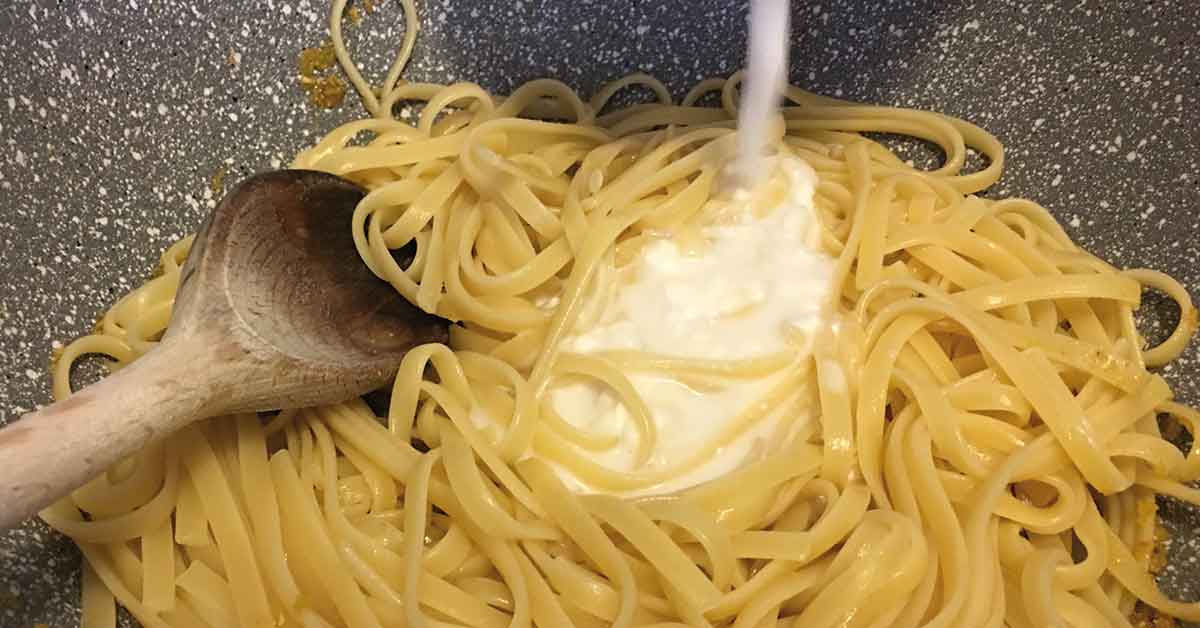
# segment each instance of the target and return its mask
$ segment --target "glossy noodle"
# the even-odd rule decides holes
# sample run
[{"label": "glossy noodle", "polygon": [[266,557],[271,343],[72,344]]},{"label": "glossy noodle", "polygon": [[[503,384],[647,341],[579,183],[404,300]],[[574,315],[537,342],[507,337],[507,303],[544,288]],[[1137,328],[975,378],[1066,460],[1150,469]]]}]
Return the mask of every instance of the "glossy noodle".
[{"label": "glossy noodle", "polygon": [[[935,113],[845,103],[792,88],[771,132],[776,153],[805,161],[816,171],[819,247],[835,260],[829,329],[792,354],[731,361],[695,360],[634,352],[582,356],[562,349],[562,339],[649,239],[700,223],[720,201],[721,170],[733,152],[739,77],[702,81],[679,103],[649,75],[627,76],[585,100],[556,80],[535,80],[500,98],[468,83],[441,86],[400,80],[417,32],[415,9],[405,1],[408,28],[400,56],[378,90],[362,77],[341,39],[342,0],[329,20],[338,57],[371,115],[332,132],[292,164],[345,176],[369,189],[351,223],[363,264],[418,306],[456,321],[449,346],[423,345],[404,358],[383,417],[361,399],[266,416],[217,417],[152,445],[41,514],[48,523],[76,541],[85,556],[83,626],[113,626],[115,599],[147,627],[653,626],[820,627],[1126,626],[1138,601],[1171,616],[1200,621],[1200,606],[1164,598],[1150,576],[1157,493],[1199,504],[1200,450],[1183,453],[1160,434],[1158,419],[1166,414],[1194,432],[1200,413],[1175,402],[1166,381],[1148,370],[1178,357],[1196,328],[1196,312],[1181,285],[1154,270],[1119,270],[1077,247],[1047,210],[1028,200],[975,197],[1000,177],[1005,157],[998,140],[971,124]],[[580,453],[611,445],[554,417],[543,400],[556,377],[584,374],[614,391],[637,417],[639,400],[625,373],[655,370],[711,382],[784,374],[723,440],[772,412],[807,417],[777,449],[721,478],[678,492],[629,498],[707,459],[725,440],[710,442],[675,467],[621,472],[589,463]],[[120,367],[149,349],[166,326],[189,238],[163,254],[160,275],[117,302],[91,334],[69,345],[55,367],[55,396],[68,396],[70,366],[83,354],[107,355]],[[1159,290],[1178,302],[1182,321],[1167,342],[1147,349],[1133,318],[1146,289]],[[935,143],[945,155],[940,167],[920,171],[865,134],[894,133]],[[607,100],[630,85],[649,88],[658,100],[618,109]],[[637,434],[641,447],[670,437],[643,420]],[[398,103],[423,105],[415,125],[392,117]],[[597,490],[573,491],[555,470],[564,466]],[[501,423],[484,429],[470,415],[481,408]],[[985,157],[986,168],[966,169],[971,150]]]}]

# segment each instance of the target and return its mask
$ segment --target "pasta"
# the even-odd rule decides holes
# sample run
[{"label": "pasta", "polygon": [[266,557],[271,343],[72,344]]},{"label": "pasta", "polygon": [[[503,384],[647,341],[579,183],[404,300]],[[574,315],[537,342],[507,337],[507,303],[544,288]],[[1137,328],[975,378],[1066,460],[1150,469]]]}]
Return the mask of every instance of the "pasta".
[{"label": "pasta", "polygon": [[[1186,620],[1200,621],[1200,606],[1166,599],[1149,574],[1158,494],[1200,504],[1200,444],[1183,454],[1160,434],[1158,416],[1171,416],[1195,434],[1200,412],[1176,402],[1166,381],[1149,370],[1177,358],[1196,329],[1196,311],[1183,287],[1160,272],[1115,269],[1075,245],[1047,210],[1028,200],[975,197],[1000,177],[1005,155],[997,139],[969,123],[933,113],[841,102],[791,88],[772,132],[776,151],[807,161],[817,172],[821,247],[835,258],[833,328],[799,363],[777,355],[722,363],[627,352],[595,357],[563,352],[561,339],[648,238],[699,221],[717,189],[720,165],[732,146],[740,77],[703,81],[676,104],[662,84],[645,74],[617,80],[586,101],[555,80],[533,81],[500,99],[469,83],[440,86],[400,80],[418,28],[411,0],[404,1],[408,27],[400,54],[378,90],[363,78],[340,37],[345,0],[334,0],[330,24],[337,58],[371,115],[331,132],[292,164],[348,177],[369,189],[351,224],[363,263],[418,306],[456,321],[449,346],[424,345],[404,357],[382,417],[363,399],[263,416],[218,417],[150,446],[41,514],[48,523],[76,541],[84,556],[83,626],[113,626],[117,602],[146,627],[639,626],[827,627],[1128,626],[1137,603]],[[762,401],[762,409],[816,417],[777,450],[717,480],[674,493],[633,499],[607,494],[650,487],[683,468],[622,473],[577,462],[571,470],[602,491],[584,494],[569,489],[551,467],[607,442],[566,426],[541,404],[554,378],[572,371],[600,379],[636,407],[638,395],[622,385],[623,371],[655,369],[704,381],[758,377],[792,368]],[[189,238],[163,254],[160,274],[113,305],[92,334],[69,344],[54,370],[55,396],[68,396],[70,366],[83,354],[100,354],[125,365],[150,348],[166,326]],[[1160,290],[1179,304],[1182,321],[1167,341],[1146,349],[1133,317],[1144,289]],[[869,133],[897,133],[935,143],[946,155],[941,166],[923,171],[904,162]],[[657,101],[606,111],[609,99],[631,85],[650,88]],[[481,429],[469,416],[476,407],[506,419],[501,429]],[[415,126],[392,117],[397,103],[422,104]],[[986,168],[966,169],[969,150],[986,156]],[[693,455],[692,465],[722,443]]]}]

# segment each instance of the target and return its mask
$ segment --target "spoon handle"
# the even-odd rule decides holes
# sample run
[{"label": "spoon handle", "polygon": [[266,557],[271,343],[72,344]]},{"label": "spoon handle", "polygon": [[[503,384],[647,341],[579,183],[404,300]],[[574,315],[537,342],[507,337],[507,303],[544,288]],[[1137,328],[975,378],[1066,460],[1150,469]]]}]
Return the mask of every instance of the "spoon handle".
[{"label": "spoon handle", "polygon": [[165,436],[205,414],[213,394],[203,380],[206,358],[195,359],[192,353],[170,343],[158,346],[126,367],[61,401],[25,415],[0,431],[0,531],[10,528],[97,476],[150,442]]}]

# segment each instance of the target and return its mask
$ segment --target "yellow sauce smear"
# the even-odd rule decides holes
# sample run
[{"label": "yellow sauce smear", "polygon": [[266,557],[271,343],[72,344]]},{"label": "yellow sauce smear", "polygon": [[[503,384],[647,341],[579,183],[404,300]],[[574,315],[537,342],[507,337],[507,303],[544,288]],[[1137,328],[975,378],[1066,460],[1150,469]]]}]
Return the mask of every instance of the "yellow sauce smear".
[{"label": "yellow sauce smear", "polygon": [[327,71],[338,66],[332,42],[327,40],[319,47],[302,49],[298,58],[299,80],[300,85],[308,95],[310,103],[317,107],[330,109],[340,106],[345,97],[348,88],[338,75]]},{"label": "yellow sauce smear", "polygon": [[226,166],[222,165],[213,174],[210,181],[210,189],[214,197],[219,198],[224,189],[224,181],[227,174],[227,170]]},{"label": "yellow sauce smear", "polygon": [[[327,109],[334,109],[342,104],[348,91],[348,86],[337,73],[337,61],[332,41],[326,40],[320,46],[307,48],[300,51],[298,59],[299,81],[300,86],[308,95],[309,102],[315,107]],[[343,18],[353,26],[359,25],[367,14],[374,13],[381,0],[363,0],[359,5],[351,6],[345,13]]]}]

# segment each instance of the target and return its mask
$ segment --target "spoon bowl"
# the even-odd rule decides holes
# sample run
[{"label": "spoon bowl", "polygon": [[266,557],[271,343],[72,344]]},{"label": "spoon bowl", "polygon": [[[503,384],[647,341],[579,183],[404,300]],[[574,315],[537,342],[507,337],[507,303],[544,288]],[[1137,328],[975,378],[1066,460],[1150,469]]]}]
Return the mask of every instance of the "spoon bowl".
[{"label": "spoon bowl", "polygon": [[[256,360],[262,368],[259,382],[251,382],[237,396],[239,403],[225,411],[255,411],[306,406],[343,400],[382,386],[393,376],[401,357],[416,344],[447,341],[447,321],[419,310],[360,262],[349,225],[352,212],[364,193],[356,184],[319,171],[289,170],[256,175],[233,190],[202,226],[181,273],[179,296],[164,342],[212,328],[232,332],[218,343],[231,361]],[[237,325],[214,325],[214,321],[236,321]]]}]

